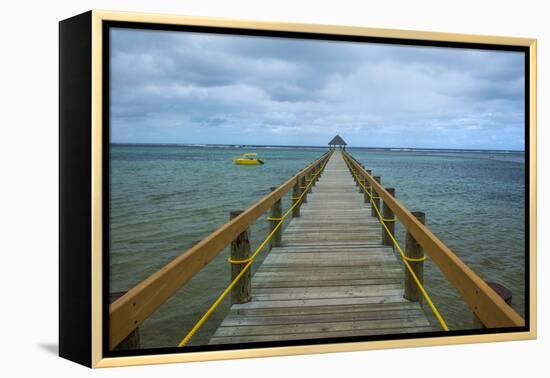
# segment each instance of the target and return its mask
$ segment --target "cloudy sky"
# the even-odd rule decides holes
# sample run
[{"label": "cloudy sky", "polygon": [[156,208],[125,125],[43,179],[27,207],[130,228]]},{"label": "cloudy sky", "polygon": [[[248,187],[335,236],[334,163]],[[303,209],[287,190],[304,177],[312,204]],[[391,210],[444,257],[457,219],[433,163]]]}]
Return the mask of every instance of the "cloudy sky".
[{"label": "cloudy sky", "polygon": [[111,29],[111,141],[117,143],[197,143],[295,145],[324,145],[338,133],[352,146],[382,147],[524,149],[524,60],[523,53],[442,48],[236,36],[176,32]]}]

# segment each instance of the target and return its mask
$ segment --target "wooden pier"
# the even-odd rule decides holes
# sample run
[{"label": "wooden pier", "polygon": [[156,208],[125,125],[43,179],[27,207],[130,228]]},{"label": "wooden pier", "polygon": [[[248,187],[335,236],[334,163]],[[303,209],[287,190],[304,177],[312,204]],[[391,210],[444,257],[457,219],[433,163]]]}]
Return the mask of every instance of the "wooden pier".
[{"label": "wooden pier", "polygon": [[371,205],[364,202],[364,195],[360,193],[341,154],[338,150],[327,163],[323,175],[301,208],[301,216],[292,219],[282,236],[282,246],[273,248],[252,278],[251,301],[243,304],[234,304],[229,313],[210,341],[210,344],[238,343],[402,333],[433,331],[434,327],[429,323],[419,303],[406,300],[403,295],[403,269],[390,246],[382,246],[382,227],[377,218],[371,216]]},{"label": "wooden pier", "polygon": [[[425,226],[425,213],[410,211],[396,199],[394,188],[386,188],[380,184],[381,180],[345,151],[345,142],[340,137],[333,139],[332,144],[341,146],[341,150],[330,149],[246,210],[232,212],[230,221],[168,263],[159,270],[115,300],[109,307],[109,349],[136,349],[140,325],[177,291],[188,282],[227,247],[231,245],[231,282],[190,330],[182,330],[182,340],[177,346],[185,347],[223,300],[231,300],[231,309],[211,339],[209,344],[219,344],[414,333],[450,330],[432,300],[423,285],[423,263],[429,257],[468,306],[480,327],[493,328],[522,327],[526,322],[510,305],[510,298],[504,297],[495,285],[484,281]],[[255,251],[250,251],[249,228],[254,222],[268,214],[272,230]],[[400,246],[394,236],[396,222],[400,222],[406,231],[405,246]],[[252,276],[250,267],[259,253],[268,254],[256,273]],[[283,212],[282,197],[291,192],[292,205]],[[429,321],[421,305],[423,301],[438,321]],[[285,219],[292,219],[284,231],[282,226]]]}]

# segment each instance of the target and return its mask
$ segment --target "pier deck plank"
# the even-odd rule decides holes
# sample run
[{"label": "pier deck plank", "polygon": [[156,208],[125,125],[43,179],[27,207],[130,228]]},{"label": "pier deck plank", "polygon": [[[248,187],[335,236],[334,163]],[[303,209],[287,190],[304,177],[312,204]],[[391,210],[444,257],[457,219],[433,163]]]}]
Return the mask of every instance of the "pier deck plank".
[{"label": "pier deck plank", "polygon": [[210,344],[219,344],[358,336],[423,332],[434,330],[420,305],[403,298],[403,269],[391,248],[382,245],[382,229],[377,219],[371,216],[370,205],[363,202],[363,194],[359,193],[340,152],[336,151],[327,164],[322,176],[301,208],[301,217],[293,218],[283,233],[283,246],[272,249],[252,279],[252,300],[244,304],[235,304],[210,340]]}]

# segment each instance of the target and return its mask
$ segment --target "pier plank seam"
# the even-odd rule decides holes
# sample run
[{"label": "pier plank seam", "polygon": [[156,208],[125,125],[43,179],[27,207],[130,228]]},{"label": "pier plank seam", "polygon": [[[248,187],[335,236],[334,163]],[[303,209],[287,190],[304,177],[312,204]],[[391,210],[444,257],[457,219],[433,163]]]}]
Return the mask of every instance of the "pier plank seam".
[{"label": "pier plank seam", "polygon": [[382,228],[377,219],[371,216],[371,205],[364,202],[364,196],[357,188],[340,152],[335,152],[328,162],[323,175],[308,198],[308,202],[302,205],[300,217],[293,218],[282,235],[282,245],[272,249],[254,276],[252,282],[252,300],[248,303],[234,304],[211,339],[209,344],[218,344],[356,336],[426,332],[435,330],[419,303],[409,301],[403,297],[403,270],[391,248],[382,244]]}]

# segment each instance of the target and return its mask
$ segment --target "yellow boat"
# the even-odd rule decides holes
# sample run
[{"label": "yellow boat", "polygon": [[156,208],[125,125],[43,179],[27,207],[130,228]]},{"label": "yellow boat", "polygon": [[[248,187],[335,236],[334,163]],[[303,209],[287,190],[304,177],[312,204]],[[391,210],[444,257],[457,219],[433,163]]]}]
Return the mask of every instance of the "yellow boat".
[{"label": "yellow boat", "polygon": [[233,159],[233,163],[240,165],[260,165],[265,163],[261,160],[256,158],[257,154],[258,153],[247,153],[243,154],[239,157]]}]

